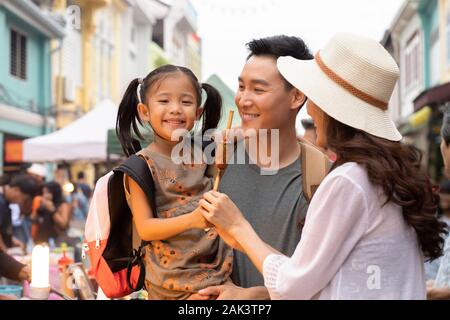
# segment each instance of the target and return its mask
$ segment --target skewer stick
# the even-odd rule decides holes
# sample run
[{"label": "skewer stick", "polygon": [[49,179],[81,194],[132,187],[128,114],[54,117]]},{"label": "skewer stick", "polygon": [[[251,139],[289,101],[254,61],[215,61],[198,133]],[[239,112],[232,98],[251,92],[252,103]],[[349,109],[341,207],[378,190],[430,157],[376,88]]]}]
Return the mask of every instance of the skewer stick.
[{"label": "skewer stick", "polygon": [[[217,166],[217,171],[214,180],[214,184],[213,189],[214,191],[218,191],[219,186],[221,177],[226,166],[227,158],[226,160],[227,150],[226,150],[228,135],[228,131],[226,131],[225,141],[220,143],[223,143],[223,145],[222,164],[218,165]],[[234,114],[234,112],[232,109],[229,113],[226,130],[227,128],[227,130],[231,129],[232,122]],[[207,228],[203,231],[207,232],[212,228]]]},{"label": "skewer stick", "polygon": [[[225,136],[225,140],[223,144],[222,164],[218,166],[217,167],[217,172],[215,176],[213,189],[214,191],[218,191],[219,186],[221,177],[226,166],[227,158],[226,160],[227,151],[226,146],[227,148],[228,136],[228,131],[226,131]],[[233,120],[234,112],[232,109],[229,113],[226,130],[227,128],[227,130],[231,129],[232,122]]]}]

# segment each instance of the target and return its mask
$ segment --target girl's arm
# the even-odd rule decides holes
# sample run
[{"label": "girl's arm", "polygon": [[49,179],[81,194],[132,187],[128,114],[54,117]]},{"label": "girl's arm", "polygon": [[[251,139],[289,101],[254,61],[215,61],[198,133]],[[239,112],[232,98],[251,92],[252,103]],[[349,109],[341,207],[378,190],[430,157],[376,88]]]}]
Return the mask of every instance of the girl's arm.
[{"label": "girl's arm", "polygon": [[166,219],[155,218],[146,196],[145,194],[138,184],[132,179],[126,176],[126,183],[129,187],[130,195],[129,202],[138,234],[143,241],[164,240],[170,238],[187,230],[194,228],[204,229],[211,226],[209,224],[204,218],[198,209],[190,213],[172,218],[164,218]]}]

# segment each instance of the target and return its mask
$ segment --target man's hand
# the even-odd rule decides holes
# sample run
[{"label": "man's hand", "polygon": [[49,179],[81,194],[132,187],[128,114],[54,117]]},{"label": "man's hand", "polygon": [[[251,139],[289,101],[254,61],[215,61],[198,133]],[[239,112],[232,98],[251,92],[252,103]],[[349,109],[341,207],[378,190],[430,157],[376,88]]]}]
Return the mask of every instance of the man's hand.
[{"label": "man's hand", "polygon": [[31,281],[31,273],[30,266],[26,265],[20,271],[18,276],[19,280],[24,281],[32,282]]},{"label": "man's hand", "polygon": [[233,232],[237,233],[241,231],[241,227],[247,222],[241,211],[239,209],[226,194],[213,191],[210,191],[202,195],[204,196],[199,202],[202,214],[208,221],[229,234],[233,236],[235,235]]},{"label": "man's hand", "polygon": [[450,289],[447,285],[447,287],[438,288],[427,286],[427,299],[430,300],[450,300]]}]

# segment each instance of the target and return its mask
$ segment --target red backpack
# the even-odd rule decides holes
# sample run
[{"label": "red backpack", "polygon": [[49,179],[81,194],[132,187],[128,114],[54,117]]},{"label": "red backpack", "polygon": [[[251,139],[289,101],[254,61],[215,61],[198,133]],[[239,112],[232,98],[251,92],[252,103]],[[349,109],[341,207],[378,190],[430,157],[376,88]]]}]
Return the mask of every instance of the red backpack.
[{"label": "red backpack", "polygon": [[83,254],[87,251],[89,255],[92,273],[105,295],[110,298],[116,298],[128,295],[143,288],[145,276],[145,268],[143,260],[143,249],[147,242],[143,241],[138,249],[133,249],[133,223],[132,214],[125,197],[123,181],[123,175],[126,174],[136,182],[146,194],[152,209],[156,213],[154,194],[155,188],[153,179],[147,163],[143,158],[137,155],[132,155],[121,165],[98,180],[95,187],[85,226],[85,237],[83,249]]}]

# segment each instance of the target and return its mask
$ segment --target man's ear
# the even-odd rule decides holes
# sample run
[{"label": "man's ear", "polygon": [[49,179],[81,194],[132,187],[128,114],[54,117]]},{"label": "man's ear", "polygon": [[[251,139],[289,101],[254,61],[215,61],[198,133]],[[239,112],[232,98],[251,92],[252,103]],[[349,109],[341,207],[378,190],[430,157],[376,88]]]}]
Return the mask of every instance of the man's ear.
[{"label": "man's ear", "polygon": [[306,96],[299,90],[295,88],[294,89],[294,93],[293,95],[291,108],[293,109],[297,109],[301,106],[303,105],[306,100]]},{"label": "man's ear", "polygon": [[201,107],[197,108],[196,114],[196,118],[198,121],[201,117],[203,113],[204,109],[205,108],[199,108]]},{"label": "man's ear", "polygon": [[145,122],[149,122],[150,120],[150,115],[149,110],[147,106],[141,103],[139,103],[137,107],[137,109],[140,119]]}]

